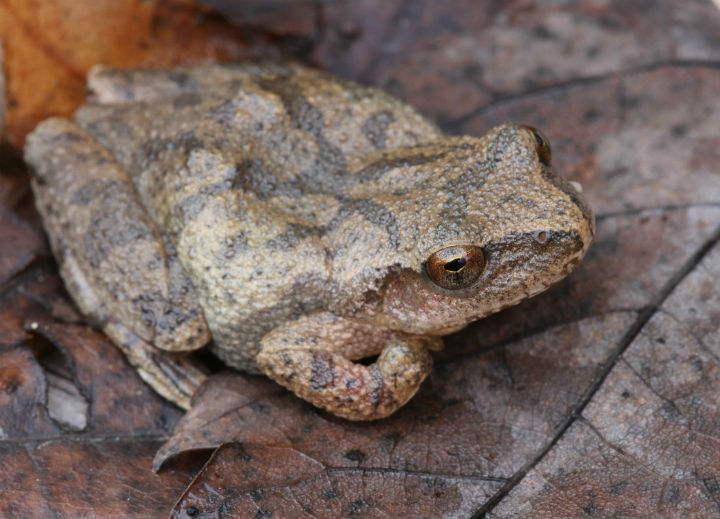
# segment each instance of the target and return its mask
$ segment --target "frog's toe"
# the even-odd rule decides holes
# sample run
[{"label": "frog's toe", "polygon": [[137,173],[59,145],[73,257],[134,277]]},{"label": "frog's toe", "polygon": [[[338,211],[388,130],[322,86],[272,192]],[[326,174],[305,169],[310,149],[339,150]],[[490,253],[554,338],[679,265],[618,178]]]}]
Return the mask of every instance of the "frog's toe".
[{"label": "frog's toe", "polygon": [[136,369],[141,378],[159,394],[184,409],[189,409],[191,405],[191,399],[195,391],[205,380],[206,376],[191,359],[186,356],[177,356],[163,352],[141,339],[130,330],[121,324],[114,322],[107,322],[102,329],[123,352],[128,360]]}]

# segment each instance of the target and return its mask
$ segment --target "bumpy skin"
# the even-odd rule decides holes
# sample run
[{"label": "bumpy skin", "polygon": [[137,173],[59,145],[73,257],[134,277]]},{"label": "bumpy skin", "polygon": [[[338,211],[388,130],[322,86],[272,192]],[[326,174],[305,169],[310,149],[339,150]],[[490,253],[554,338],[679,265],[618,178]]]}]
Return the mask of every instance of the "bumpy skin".
[{"label": "bumpy skin", "polygon": [[[412,109],[385,94],[296,65],[214,66],[163,71],[94,69],[89,79],[90,100],[76,114],[74,123],[54,118],[44,122],[29,136],[25,157],[34,170],[33,188],[66,284],[82,310],[97,321],[155,388],[183,406],[203,376],[174,352],[202,347],[213,334],[212,350],[229,365],[250,372],[263,372],[313,404],[351,420],[385,417],[409,400],[432,367],[428,350],[441,348],[440,336],[540,292],[569,273],[579,262],[592,242],[594,217],[576,189],[553,173],[530,130],[515,124],[500,125],[481,138],[444,136]],[[426,274],[425,263],[434,252],[457,243],[482,249],[485,265],[477,280],[462,289],[442,289]],[[378,354],[378,359],[369,366],[351,361]]]}]

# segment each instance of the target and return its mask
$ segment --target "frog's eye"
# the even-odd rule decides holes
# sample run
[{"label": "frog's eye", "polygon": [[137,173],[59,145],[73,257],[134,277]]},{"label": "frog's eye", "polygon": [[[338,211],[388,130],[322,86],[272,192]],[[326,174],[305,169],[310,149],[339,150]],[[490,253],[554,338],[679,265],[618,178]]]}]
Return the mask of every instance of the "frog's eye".
[{"label": "frog's eye", "polygon": [[425,263],[425,269],[430,279],[437,285],[446,289],[453,290],[466,288],[472,285],[479,277],[483,271],[485,264],[484,254],[480,247],[472,245],[454,245],[439,250],[433,253]]},{"label": "frog's eye", "polygon": [[535,128],[531,126],[524,126],[532,135],[535,141],[535,146],[538,157],[541,162],[547,166],[549,166],[551,162],[551,150],[550,145],[548,141],[540,131]]}]

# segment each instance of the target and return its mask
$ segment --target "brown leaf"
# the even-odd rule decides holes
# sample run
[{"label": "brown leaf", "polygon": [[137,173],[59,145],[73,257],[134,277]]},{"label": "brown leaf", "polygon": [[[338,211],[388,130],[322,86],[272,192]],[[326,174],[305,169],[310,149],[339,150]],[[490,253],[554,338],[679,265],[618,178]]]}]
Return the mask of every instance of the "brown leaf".
[{"label": "brown leaf", "polygon": [[10,349],[22,344],[28,337],[25,327],[26,322],[33,320],[35,318],[46,315],[46,309],[39,303],[27,295],[23,294],[19,290],[0,296],[0,348],[3,350]]},{"label": "brown leaf", "polygon": [[26,267],[35,259],[41,255],[48,253],[44,239],[39,231],[28,226],[13,214],[6,210],[0,204],[0,236],[2,236],[2,246],[0,250],[0,286]]},{"label": "brown leaf", "polygon": [[225,16],[237,24],[252,27],[271,27],[273,34],[308,40],[318,30],[319,16],[324,7],[320,4],[303,0],[275,1],[252,1],[238,2],[231,0],[201,0],[201,3],[219,10]]},{"label": "brown leaf", "polygon": [[3,498],[0,502],[0,516],[8,518],[83,517],[113,517],[132,518],[165,517],[174,497],[180,494],[197,467],[194,463],[173,466],[173,470],[159,475],[152,475],[140,467],[148,467],[159,442],[152,438],[112,436],[85,436],[79,439],[66,435],[34,439],[30,438],[21,443],[0,442],[0,456],[3,466],[0,482]]},{"label": "brown leaf", "polygon": [[[0,296],[0,460],[4,469],[0,474],[3,499],[0,505],[0,516],[9,518],[40,517],[163,517],[199,466],[198,460],[188,457],[161,476],[152,477],[149,471],[152,457],[182,412],[165,402],[147,387],[106,338],[86,326],[61,324],[52,320],[51,313],[57,307],[56,300],[63,297],[57,278],[40,271],[19,279],[9,293]],[[88,401],[87,426],[81,432],[70,432],[52,417],[48,368],[37,359],[47,348],[59,350],[70,369],[71,381]]]},{"label": "brown leaf", "polygon": [[[177,425],[173,436],[157,453],[153,462],[153,470],[158,471],[165,461],[171,457],[188,450],[213,449],[226,442],[237,441],[267,445],[289,445],[287,439],[275,433],[270,424],[268,414],[271,410],[275,415],[282,415],[286,407],[298,406],[300,402],[286,397],[280,387],[263,377],[238,376],[235,372],[210,376],[210,382],[203,385],[196,393],[193,399],[193,412],[186,413]],[[267,401],[273,402],[273,407],[268,407]]]},{"label": "brown leaf", "polygon": [[280,57],[276,41],[266,33],[233,26],[225,22],[212,11],[187,0],[132,0],[121,2],[109,0],[86,1],[68,0],[1,0],[0,5],[0,32],[4,46],[7,89],[7,119],[9,138],[16,146],[21,147],[25,136],[39,121],[51,115],[69,116],[84,100],[85,75],[91,66],[99,63],[121,67],[144,66],[169,66],[181,64]]},{"label": "brown leaf", "polygon": [[[177,421],[181,413],[177,408],[168,404],[150,388],[142,382],[134,371],[128,368],[127,363],[118,349],[103,335],[85,326],[59,324],[50,322],[46,319],[33,324],[34,332],[46,338],[66,356],[74,381],[81,393],[89,402],[89,430],[98,433],[109,433],[118,434],[124,432],[139,435],[165,433],[169,427]],[[113,387],[113,391],[107,391],[108,384]]]},{"label": "brown leaf", "polygon": [[48,415],[47,381],[43,367],[36,357],[42,357],[47,350],[56,348],[63,358],[72,381],[89,403],[87,431],[96,433],[164,434],[173,427],[182,412],[166,402],[143,383],[118,350],[107,338],[85,325],[56,323],[52,315],[66,297],[56,276],[39,272],[24,281],[7,296],[0,299],[0,381],[0,426],[3,437],[20,439],[59,433],[60,429]]},{"label": "brown leaf", "polygon": [[398,472],[381,469],[335,468],[327,467],[302,453],[288,447],[249,447],[239,444],[226,444],[219,448],[205,467],[195,479],[172,514],[171,518],[216,517],[223,515],[238,517],[278,517],[311,518],[330,517],[468,517],[472,510],[473,502],[486,496],[497,483],[470,477],[465,478],[449,477],[403,471]]},{"label": "brown leaf", "polygon": [[50,418],[46,407],[47,383],[43,371],[30,351],[24,348],[19,347],[0,350],[0,421],[3,438],[19,439],[38,436],[48,436],[58,434],[61,429]]},{"label": "brown leaf", "polygon": [[502,0],[483,1],[481,7],[475,0],[459,0],[451,2],[367,0],[363,2],[334,2],[326,6],[324,20],[328,27],[314,54],[318,62],[341,75],[381,86],[440,122],[453,122],[453,130],[457,131],[457,121],[482,111],[487,102],[587,78],[595,78],[674,60],[716,60],[720,41],[717,9],[705,0],[646,2],[607,1],[557,2],[551,0],[507,2]]},{"label": "brown leaf", "polygon": [[720,390],[720,298],[716,289],[716,280],[720,274],[720,233],[715,234],[713,248],[674,290],[629,346],[582,415],[556,446],[499,505],[491,517],[577,517],[585,513],[594,517],[624,516],[663,517],[718,517],[720,505],[718,471],[720,467],[718,394]]}]

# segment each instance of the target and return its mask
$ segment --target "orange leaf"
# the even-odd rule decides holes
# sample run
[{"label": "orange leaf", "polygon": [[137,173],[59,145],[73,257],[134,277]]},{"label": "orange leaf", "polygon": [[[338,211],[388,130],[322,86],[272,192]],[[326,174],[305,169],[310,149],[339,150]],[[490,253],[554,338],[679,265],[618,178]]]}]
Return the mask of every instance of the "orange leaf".
[{"label": "orange leaf", "polygon": [[226,22],[216,12],[187,0],[129,0],[122,2],[110,0],[0,0],[0,37],[4,48],[7,83],[7,118],[9,141],[18,146],[22,145],[26,134],[41,120],[51,115],[70,115],[84,99],[85,75],[91,66],[100,63],[119,67],[158,66],[247,59],[260,56],[277,57],[272,37],[257,31],[243,30]]}]

